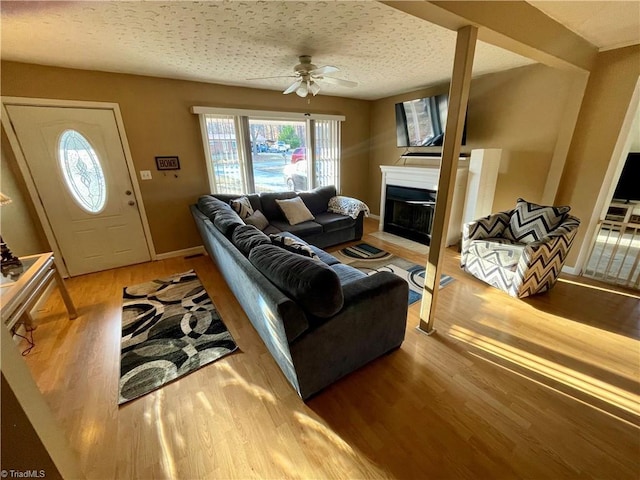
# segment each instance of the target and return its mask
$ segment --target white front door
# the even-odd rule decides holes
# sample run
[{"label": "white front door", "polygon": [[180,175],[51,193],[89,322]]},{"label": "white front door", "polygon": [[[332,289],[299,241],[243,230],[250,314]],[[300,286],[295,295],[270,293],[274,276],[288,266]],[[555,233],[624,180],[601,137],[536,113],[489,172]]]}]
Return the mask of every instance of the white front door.
[{"label": "white front door", "polygon": [[42,204],[69,274],[73,276],[148,261],[150,255],[119,131],[113,110],[109,109],[7,105],[8,114]]}]

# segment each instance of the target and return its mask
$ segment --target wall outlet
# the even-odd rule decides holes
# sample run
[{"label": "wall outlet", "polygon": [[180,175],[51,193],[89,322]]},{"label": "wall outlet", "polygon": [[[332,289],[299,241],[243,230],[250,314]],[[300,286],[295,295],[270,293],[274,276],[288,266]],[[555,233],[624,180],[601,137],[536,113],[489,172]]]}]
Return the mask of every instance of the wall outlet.
[{"label": "wall outlet", "polygon": [[143,180],[151,180],[152,178],[151,171],[149,170],[144,170],[140,171],[140,178]]}]

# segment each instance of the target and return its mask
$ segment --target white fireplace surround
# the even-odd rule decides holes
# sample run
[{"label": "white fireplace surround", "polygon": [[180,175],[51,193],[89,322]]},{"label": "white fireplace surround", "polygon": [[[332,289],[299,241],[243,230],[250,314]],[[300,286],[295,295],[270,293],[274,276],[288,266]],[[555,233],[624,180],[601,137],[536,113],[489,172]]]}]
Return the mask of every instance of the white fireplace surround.
[{"label": "white fireplace surround", "polygon": [[[502,149],[482,149],[471,151],[471,159],[464,157],[460,158],[457,172],[450,218],[447,235],[447,246],[456,245],[461,239],[463,221],[469,221],[491,213]],[[385,206],[387,185],[417,188],[437,191],[441,157],[408,157],[412,160],[419,158],[421,165],[406,165],[380,166],[382,173],[379,230],[384,231]]]}]

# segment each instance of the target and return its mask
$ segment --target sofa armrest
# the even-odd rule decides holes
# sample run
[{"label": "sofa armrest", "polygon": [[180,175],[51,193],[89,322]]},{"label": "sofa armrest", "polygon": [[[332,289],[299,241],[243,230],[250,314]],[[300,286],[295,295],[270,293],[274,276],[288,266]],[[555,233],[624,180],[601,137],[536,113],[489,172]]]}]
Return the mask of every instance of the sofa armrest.
[{"label": "sofa armrest", "polygon": [[344,215],[349,216],[354,219],[356,219],[360,213],[364,213],[364,216],[368,216],[370,213],[369,207],[363,202],[355,198],[344,196],[333,196],[328,203],[327,211]]},{"label": "sofa armrest", "polygon": [[498,212],[464,224],[463,231],[461,249],[461,264],[463,267],[466,263],[466,257],[471,241],[487,238],[501,237],[505,229],[509,224],[513,210],[508,211]]},{"label": "sofa armrest", "polygon": [[509,293],[520,298],[549,290],[556,282],[577,232],[580,222],[576,217],[569,216],[562,224],[540,240],[532,242],[526,245],[518,263]]},{"label": "sofa armrest", "polygon": [[349,283],[343,286],[344,304],[343,309],[337,314],[321,323],[304,334],[290,345],[292,355],[298,378],[302,398],[306,399],[320,390],[378,357],[400,346],[404,339],[407,319],[408,299],[408,285],[405,280],[389,272],[380,272]]}]

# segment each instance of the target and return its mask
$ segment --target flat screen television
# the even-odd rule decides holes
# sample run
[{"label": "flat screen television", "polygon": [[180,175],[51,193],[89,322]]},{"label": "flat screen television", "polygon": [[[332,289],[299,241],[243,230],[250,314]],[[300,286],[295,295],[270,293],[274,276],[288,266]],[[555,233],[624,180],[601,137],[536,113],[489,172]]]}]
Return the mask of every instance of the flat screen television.
[{"label": "flat screen television", "polygon": [[614,199],[626,201],[636,201],[640,200],[640,152],[633,152],[629,153],[616,187],[614,195]]},{"label": "flat screen television", "polygon": [[[443,94],[404,102],[395,104],[397,139],[397,147],[419,147],[442,146],[446,125],[448,109],[448,94]],[[463,134],[462,144],[466,144],[466,122]]]}]

